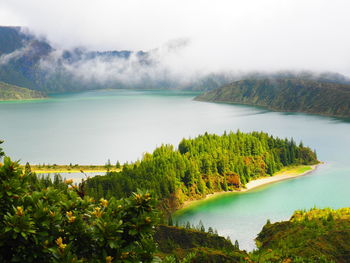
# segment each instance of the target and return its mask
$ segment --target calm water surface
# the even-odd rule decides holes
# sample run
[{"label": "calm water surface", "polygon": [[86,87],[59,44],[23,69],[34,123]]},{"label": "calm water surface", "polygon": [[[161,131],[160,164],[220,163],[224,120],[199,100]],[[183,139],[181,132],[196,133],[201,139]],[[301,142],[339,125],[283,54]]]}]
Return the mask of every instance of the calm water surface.
[{"label": "calm water surface", "polygon": [[350,122],[346,120],[302,114],[277,113],[254,107],[200,102],[193,101],[194,94],[181,92],[159,91],[136,91],[114,90],[58,95],[46,100],[25,102],[0,102],[0,138],[5,140],[4,149],[8,155],[22,162],[60,164],[105,164],[109,158],[113,164],[118,160],[122,162],[135,160],[141,157],[143,152],[152,150],[163,143],[177,144],[184,137],[193,137],[206,131],[220,134],[226,131],[239,129],[246,132],[256,130],[261,130],[280,137],[293,137],[297,142],[302,140],[304,144],[316,149],[320,160],[327,162],[311,174],[300,178],[277,183],[243,194],[229,194],[214,200],[204,202],[181,213],[177,219],[184,222],[188,220],[195,224],[201,220],[205,225],[215,227],[222,236],[230,236],[232,240],[238,240],[242,249],[254,249],[254,239],[267,220],[276,221],[288,219],[294,210],[315,207],[339,207],[350,206]]}]

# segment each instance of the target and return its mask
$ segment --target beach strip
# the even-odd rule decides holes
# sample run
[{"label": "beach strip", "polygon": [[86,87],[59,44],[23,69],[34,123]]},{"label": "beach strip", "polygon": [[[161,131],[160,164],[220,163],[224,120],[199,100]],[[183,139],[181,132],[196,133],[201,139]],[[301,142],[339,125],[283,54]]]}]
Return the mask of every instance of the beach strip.
[{"label": "beach strip", "polygon": [[183,205],[180,209],[181,210],[190,206],[197,204],[202,201],[210,199],[215,198],[222,195],[234,193],[239,193],[246,192],[259,187],[269,184],[298,177],[303,176],[312,172],[316,169],[319,164],[314,165],[305,165],[292,167],[288,167],[283,169],[272,176],[264,177],[257,179],[251,181],[246,184],[245,188],[238,190],[223,192],[216,192],[212,194],[207,194],[205,198],[197,200],[191,200],[185,201]]}]

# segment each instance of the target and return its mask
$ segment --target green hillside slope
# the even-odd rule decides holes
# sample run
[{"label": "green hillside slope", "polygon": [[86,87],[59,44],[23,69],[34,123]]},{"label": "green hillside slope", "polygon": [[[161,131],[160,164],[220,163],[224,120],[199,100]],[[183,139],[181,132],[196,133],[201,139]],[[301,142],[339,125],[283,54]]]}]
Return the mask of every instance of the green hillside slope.
[{"label": "green hillside slope", "polygon": [[[255,253],[259,254],[262,262],[287,262],[282,260],[291,259],[288,262],[337,262],[341,263],[349,262],[350,258],[350,208],[343,208],[338,210],[328,209],[313,209],[307,212],[301,211],[296,211],[290,220],[288,221],[271,224],[266,224],[258,236],[257,241],[260,250]],[[273,259],[279,259],[274,261]]]},{"label": "green hillside slope", "polygon": [[342,117],[350,117],[350,85],[312,80],[293,78],[282,78],[280,79],[249,79],[238,81],[226,86],[205,93],[196,97],[195,100],[217,102],[222,102],[263,106],[271,110],[293,112],[301,112],[331,116]]},{"label": "green hillside slope", "polygon": [[[195,229],[188,229],[180,227],[162,225],[158,225],[156,229],[154,237],[159,249],[158,255],[162,258],[171,256],[179,260],[191,257],[189,261],[194,263],[207,262],[228,262],[233,263],[244,262],[244,258],[248,257],[248,255],[245,251],[241,251],[228,240],[216,234],[199,231]],[[187,262],[186,260],[181,262]]]},{"label": "green hillside slope", "polygon": [[0,82],[0,100],[17,100],[36,99],[45,98],[45,97],[41,92],[32,90],[25,88],[20,87],[2,82]]}]

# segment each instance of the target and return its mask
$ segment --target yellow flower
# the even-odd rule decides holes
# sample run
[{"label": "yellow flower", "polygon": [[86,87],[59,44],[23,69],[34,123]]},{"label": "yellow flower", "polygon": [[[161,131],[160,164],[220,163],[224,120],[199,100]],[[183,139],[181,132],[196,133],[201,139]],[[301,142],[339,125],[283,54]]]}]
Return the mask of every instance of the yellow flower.
[{"label": "yellow flower", "polygon": [[131,252],[122,252],[121,258],[124,259],[128,257],[130,253]]},{"label": "yellow flower", "polygon": [[73,183],[73,179],[68,179],[63,182],[68,185],[69,185]]},{"label": "yellow flower", "polygon": [[95,207],[95,211],[91,213],[97,217],[101,217],[103,212],[102,212],[100,207]]},{"label": "yellow flower", "polygon": [[19,206],[15,209],[17,209],[16,214],[16,215],[21,216],[25,215],[24,214],[23,209],[24,208]]},{"label": "yellow flower", "polygon": [[107,256],[106,259],[106,263],[112,263],[113,257],[111,256]]},{"label": "yellow flower", "polygon": [[66,214],[67,218],[68,216],[68,220],[71,224],[72,223],[75,221],[76,217],[74,215],[73,217],[73,212],[71,211],[67,211]]},{"label": "yellow flower", "polygon": [[100,205],[104,207],[107,207],[108,205],[108,200],[101,198],[100,201]]},{"label": "yellow flower", "polygon": [[143,196],[145,196],[145,200],[147,201],[151,200],[151,197],[149,193],[147,193]]},{"label": "yellow flower", "polygon": [[73,190],[75,190],[79,188],[75,185],[70,185],[70,187],[68,187],[68,189]]},{"label": "yellow flower", "polygon": [[55,216],[55,212],[50,211],[49,213],[51,217],[54,217]]},{"label": "yellow flower", "polygon": [[146,216],[145,221],[147,224],[151,223],[151,218],[149,217],[147,217]]},{"label": "yellow flower", "polygon": [[135,199],[138,201],[140,201],[142,197],[140,194],[135,194]]},{"label": "yellow flower", "polygon": [[56,239],[56,243],[61,250],[65,249],[65,248],[67,245],[63,243],[63,241],[61,237],[60,237]]}]

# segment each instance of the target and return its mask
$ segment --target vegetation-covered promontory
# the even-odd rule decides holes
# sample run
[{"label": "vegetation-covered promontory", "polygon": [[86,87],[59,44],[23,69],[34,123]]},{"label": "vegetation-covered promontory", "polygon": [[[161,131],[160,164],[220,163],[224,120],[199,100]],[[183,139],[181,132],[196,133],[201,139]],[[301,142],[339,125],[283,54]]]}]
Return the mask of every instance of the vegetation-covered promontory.
[{"label": "vegetation-covered promontory", "polygon": [[41,92],[25,88],[20,87],[2,82],[0,82],[0,101],[3,100],[19,100],[36,99],[45,98],[45,96]]},{"label": "vegetation-covered promontory", "polygon": [[161,200],[165,210],[178,208],[187,200],[201,199],[210,193],[239,189],[251,180],[272,175],[284,167],[292,165],[311,164],[318,163],[316,155],[310,148],[304,147],[302,143],[298,145],[292,140],[275,138],[262,132],[243,133],[239,131],[235,133],[225,133],[221,136],[206,133],[193,139],[183,139],[176,150],[173,145],[164,145],[154,150],[153,154],[145,153],[142,160],[131,164],[125,163],[121,172],[110,172],[105,176],[97,176],[85,181],[85,188],[88,194],[96,198],[107,197],[113,197],[121,198],[129,195],[139,188],[150,190],[157,198]]},{"label": "vegetation-covered promontory", "polygon": [[342,117],[350,117],[350,85],[346,84],[342,84],[317,80],[293,78],[257,79],[252,78],[234,82],[233,83],[205,93],[196,97],[195,100],[202,101],[219,102],[254,105],[266,107],[272,110],[290,112],[301,112],[331,116]]}]

